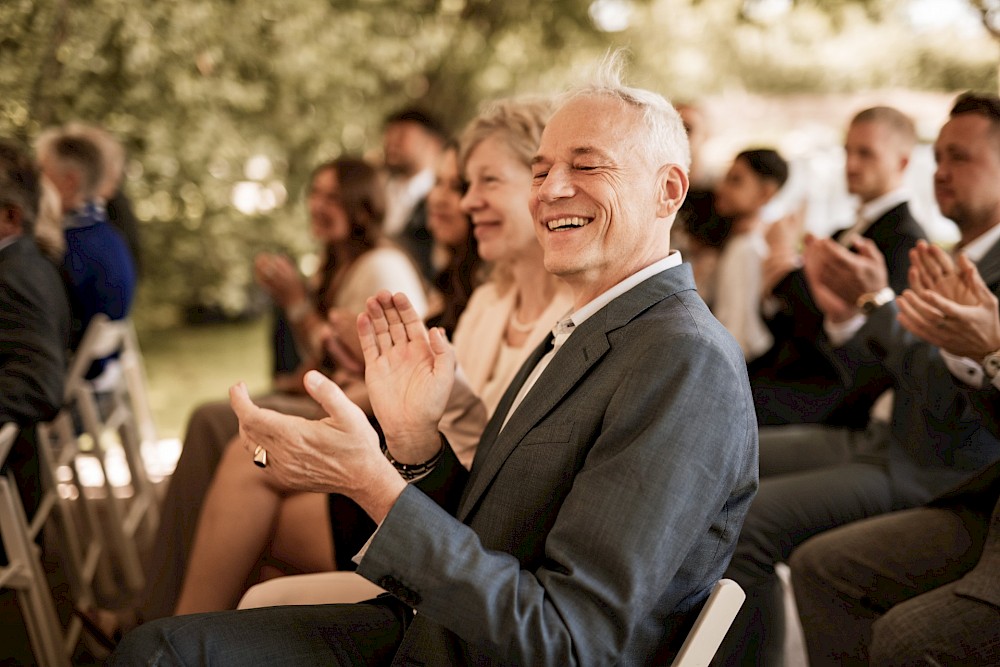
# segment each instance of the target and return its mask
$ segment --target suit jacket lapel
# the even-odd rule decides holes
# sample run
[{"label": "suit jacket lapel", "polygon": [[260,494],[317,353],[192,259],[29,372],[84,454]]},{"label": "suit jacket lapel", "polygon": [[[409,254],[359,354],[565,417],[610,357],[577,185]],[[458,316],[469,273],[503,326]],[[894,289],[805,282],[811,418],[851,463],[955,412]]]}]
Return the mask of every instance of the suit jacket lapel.
[{"label": "suit jacket lapel", "polygon": [[613,301],[578,327],[556,354],[549,365],[510,418],[505,428],[497,433],[518,391],[547,348],[538,348],[521,369],[502,399],[481,440],[457,515],[460,520],[465,520],[507,458],[529,431],[551,411],[579,382],[587,372],[610,348],[608,333],[626,324],[655,303],[684,289],[695,289],[690,266],[685,264],[652,277]]},{"label": "suit jacket lapel", "polygon": [[477,462],[483,458],[496,438],[503,421],[503,416],[507,415],[516,396],[531,372],[551,347],[553,336],[551,331],[525,361],[505,391],[491,419],[488,423],[481,438],[475,454],[473,470],[478,468]]}]

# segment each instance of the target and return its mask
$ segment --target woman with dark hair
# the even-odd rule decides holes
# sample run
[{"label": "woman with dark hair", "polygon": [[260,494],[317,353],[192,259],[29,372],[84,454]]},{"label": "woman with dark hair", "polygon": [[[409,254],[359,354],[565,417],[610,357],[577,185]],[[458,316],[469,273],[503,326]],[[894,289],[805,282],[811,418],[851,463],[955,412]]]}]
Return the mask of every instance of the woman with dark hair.
[{"label": "woman with dark hair", "polygon": [[714,301],[711,305],[714,314],[736,339],[743,351],[746,359],[750,361],[766,351],[772,344],[772,337],[761,317],[760,306],[762,287],[762,264],[768,253],[768,247],[764,237],[761,211],[780,189],[788,178],[788,164],[776,151],[768,149],[746,150],[737,155],[726,175],[715,188],[715,209],[717,214],[728,221],[728,232],[724,240],[716,269]]},{"label": "woman with dark hair", "polygon": [[[418,312],[426,312],[424,293],[412,263],[402,251],[383,240],[380,228],[384,209],[384,195],[374,168],[358,158],[339,158],[320,165],[311,173],[308,203],[313,236],[324,244],[321,269],[308,280],[303,280],[290,260],[282,255],[262,254],[255,259],[255,277],[281,309],[294,334],[297,351],[301,362],[297,373],[277,381],[279,389],[303,394],[301,378],[311,368],[357,374],[360,370],[360,347],[352,321],[364,308],[365,299],[379,289],[395,289],[416,295]],[[327,319],[332,310],[351,322],[351,327],[330,326]],[[331,336],[336,342],[332,360],[325,353]]]},{"label": "woman with dark hair", "polygon": [[[359,342],[353,322],[364,309],[366,299],[380,290],[402,291],[416,301],[418,312],[426,312],[426,300],[421,276],[407,254],[382,238],[383,192],[376,170],[358,158],[339,158],[319,165],[311,175],[307,203],[312,234],[324,247],[319,271],[303,280],[291,260],[279,255],[262,255],[255,259],[255,276],[272,297],[292,327],[300,360],[299,377],[311,368],[319,368],[343,384],[349,395],[363,408],[367,407]],[[177,609],[211,607],[216,596],[228,597],[230,588],[238,593],[261,553],[242,553],[231,537],[247,534],[247,527],[271,525],[261,517],[277,515],[285,503],[285,490],[260,487],[261,478],[242,456],[232,456],[243,449],[237,441],[238,425],[227,401],[201,406],[191,418],[182,453],[164,504],[163,523],[146,569],[150,582],[142,612],[145,619],[169,614],[175,600],[171,584],[181,578],[185,561],[190,564]],[[288,381],[287,390],[263,398],[268,407],[285,413],[316,417],[323,410],[295,383]],[[292,566],[333,568],[330,546],[324,551],[297,549],[287,557]],[[321,521],[327,521],[325,501],[305,506]],[[238,581],[227,582],[227,575],[242,568],[233,558],[249,562]],[[215,571],[216,549],[225,555],[226,572]],[[299,538],[293,533],[275,541],[277,547]],[[195,530],[192,514],[194,507],[204,507]],[[330,321],[351,321],[351,327],[331,325]]]},{"label": "woman with dark hair", "polygon": [[437,275],[434,284],[436,291],[432,298],[431,315],[426,321],[428,327],[441,327],[451,337],[474,289],[481,282],[482,264],[478,252],[478,245],[472,230],[471,219],[461,210],[461,199],[465,191],[465,184],[459,172],[458,161],[458,145],[450,141],[444,148],[437,167],[435,184],[427,196],[428,228],[437,245],[448,252],[448,263]]}]

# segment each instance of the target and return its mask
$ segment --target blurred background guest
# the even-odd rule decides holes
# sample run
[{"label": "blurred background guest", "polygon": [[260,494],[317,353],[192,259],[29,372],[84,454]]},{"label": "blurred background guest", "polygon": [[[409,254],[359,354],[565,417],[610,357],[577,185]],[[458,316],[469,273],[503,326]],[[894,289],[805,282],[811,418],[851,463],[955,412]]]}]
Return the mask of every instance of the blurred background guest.
[{"label": "blurred background guest", "polygon": [[715,293],[711,306],[713,313],[737,340],[747,360],[751,361],[771,347],[772,338],[761,316],[760,303],[763,278],[763,263],[768,254],[761,211],[783,186],[788,176],[788,165],[778,152],[770,149],[753,149],[739,153],[724,177],[716,186],[714,201],[715,212],[726,222],[727,231],[722,242],[722,250],[715,268]]},{"label": "blurred background guest", "polygon": [[427,227],[426,197],[434,182],[434,168],[443,146],[446,134],[441,124],[426,111],[416,108],[404,108],[388,116],[384,124],[383,139],[384,166],[388,176],[386,183],[386,213],[383,229],[386,235],[400,244],[415,260],[427,280],[433,280],[443,261],[435,258],[434,241]]},{"label": "blurred background guest", "polygon": [[[384,194],[375,169],[358,158],[339,158],[314,168],[307,196],[312,235],[324,246],[324,257],[318,272],[304,281],[289,258],[268,253],[255,259],[255,274],[291,322],[303,361],[299,374],[310,368],[321,369],[342,381],[359,403],[366,403],[357,335],[352,321],[364,308],[366,298],[381,289],[410,293],[419,313],[427,310],[422,279],[408,256],[385,238],[380,231]],[[227,400],[198,406],[189,421],[180,458],[167,490],[155,543],[145,563],[148,581],[141,613],[144,618],[155,618],[172,613],[195,532],[198,511],[224,450],[238,434],[238,424]],[[301,391],[301,384],[288,381],[261,401],[271,408],[290,414],[316,416],[321,408]],[[326,320],[329,313],[342,313],[352,326],[331,327]]]}]

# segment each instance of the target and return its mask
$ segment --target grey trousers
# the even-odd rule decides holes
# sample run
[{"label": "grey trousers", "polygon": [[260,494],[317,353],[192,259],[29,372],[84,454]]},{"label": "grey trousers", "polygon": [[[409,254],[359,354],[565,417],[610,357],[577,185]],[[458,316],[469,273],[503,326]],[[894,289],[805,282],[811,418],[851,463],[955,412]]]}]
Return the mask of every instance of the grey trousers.
[{"label": "grey trousers", "polygon": [[809,540],[794,553],[791,561],[793,586],[805,636],[811,667],[830,665],[905,665],[1000,664],[1000,610],[986,603],[956,594],[953,583],[974,568],[982,551],[989,518],[973,512],[931,507],[924,507],[888,514],[839,528]]},{"label": "grey trousers", "polygon": [[260,666],[339,665],[390,665],[412,617],[412,611],[392,596],[383,596],[372,601],[351,605],[291,606],[198,614],[166,618],[142,625],[127,634],[107,663],[111,667],[141,665],[157,666],[204,665]]},{"label": "grey trousers", "polygon": [[747,594],[747,599],[715,658],[713,665],[782,665],[785,623],[780,581],[775,572],[775,565],[788,560],[795,548],[812,536],[850,522],[891,511],[899,499],[893,498],[887,467],[888,432],[884,424],[875,424],[866,431],[855,431],[819,425],[796,425],[760,428],[760,487],[747,515],[733,558],[725,575],[740,584]]}]

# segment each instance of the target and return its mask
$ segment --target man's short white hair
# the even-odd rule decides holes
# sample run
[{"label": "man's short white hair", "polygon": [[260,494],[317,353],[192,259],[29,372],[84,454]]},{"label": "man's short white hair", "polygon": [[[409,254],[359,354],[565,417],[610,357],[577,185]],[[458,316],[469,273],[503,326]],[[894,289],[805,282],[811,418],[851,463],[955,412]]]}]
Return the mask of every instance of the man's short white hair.
[{"label": "man's short white hair", "polygon": [[643,142],[647,157],[652,164],[659,166],[670,163],[680,165],[687,173],[691,163],[690,147],[681,117],[669,101],[659,94],[648,90],[626,86],[623,81],[624,60],[622,50],[608,54],[600,63],[587,82],[568,91],[557,100],[557,108],[564,106],[572,100],[585,97],[609,97],[619,101],[622,105],[635,108],[640,112],[648,133],[647,141]]}]

